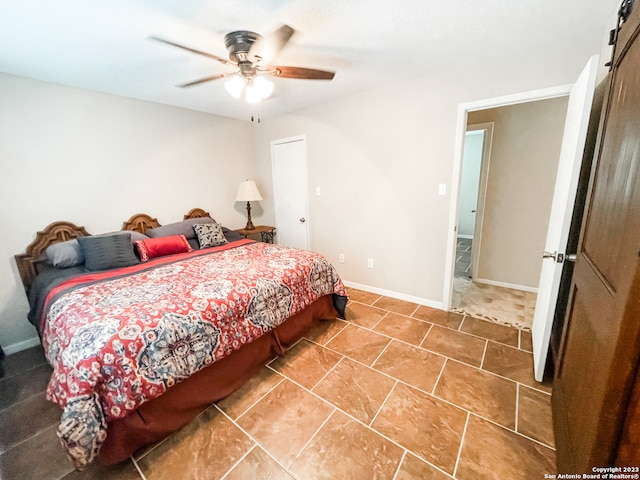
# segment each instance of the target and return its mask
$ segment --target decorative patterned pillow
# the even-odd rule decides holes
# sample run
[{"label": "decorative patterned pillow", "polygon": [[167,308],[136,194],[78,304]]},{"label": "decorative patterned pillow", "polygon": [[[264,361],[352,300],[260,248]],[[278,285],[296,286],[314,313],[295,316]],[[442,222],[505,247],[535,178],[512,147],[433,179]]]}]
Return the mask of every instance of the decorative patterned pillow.
[{"label": "decorative patterned pillow", "polygon": [[82,237],[78,237],[79,244],[85,259],[85,268],[90,271],[111,269],[129,266],[140,263],[134,252],[130,233],[118,234]]},{"label": "decorative patterned pillow", "polygon": [[135,242],[136,247],[140,256],[141,262],[146,262],[157,257],[179,253],[191,252],[193,250],[184,235],[174,235],[165,237],[151,238],[144,240]]},{"label": "decorative patterned pillow", "polygon": [[228,243],[222,231],[222,226],[216,222],[212,222],[214,223],[198,224],[193,225],[193,228],[197,236],[201,249],[211,247],[223,245]]}]

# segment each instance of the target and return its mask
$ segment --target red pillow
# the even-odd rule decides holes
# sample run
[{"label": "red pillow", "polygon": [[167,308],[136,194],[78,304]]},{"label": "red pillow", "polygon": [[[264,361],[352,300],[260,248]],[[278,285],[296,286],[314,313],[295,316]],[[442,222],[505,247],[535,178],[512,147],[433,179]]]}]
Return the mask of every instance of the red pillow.
[{"label": "red pillow", "polygon": [[157,257],[178,253],[191,252],[193,251],[186,238],[184,235],[176,235],[172,236],[151,238],[134,242],[140,256],[141,261],[145,262]]}]

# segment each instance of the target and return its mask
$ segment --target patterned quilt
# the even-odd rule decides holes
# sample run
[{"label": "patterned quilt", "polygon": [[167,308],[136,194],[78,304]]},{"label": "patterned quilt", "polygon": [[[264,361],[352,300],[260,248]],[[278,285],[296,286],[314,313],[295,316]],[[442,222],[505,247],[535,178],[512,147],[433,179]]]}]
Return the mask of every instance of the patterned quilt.
[{"label": "patterned quilt", "polygon": [[330,294],[346,297],[345,289],[333,266],[320,255],[307,251],[243,240],[216,248],[165,257],[132,267],[82,276],[64,283],[54,289],[47,297],[42,338],[47,358],[54,369],[47,391],[48,398],[64,408],[58,434],[76,468],[81,468],[94,458],[106,436],[107,421],[126,416],[142,404],[160,395],[173,385],[263,335],[322,296]]}]

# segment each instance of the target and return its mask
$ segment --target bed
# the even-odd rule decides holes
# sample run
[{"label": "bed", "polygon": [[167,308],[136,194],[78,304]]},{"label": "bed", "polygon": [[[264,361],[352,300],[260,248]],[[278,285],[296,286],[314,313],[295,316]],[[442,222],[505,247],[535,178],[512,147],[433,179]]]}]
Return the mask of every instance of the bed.
[{"label": "bed", "polygon": [[78,470],[96,458],[104,465],[123,461],[140,448],[157,441],[189,422],[209,405],[229,395],[270,359],[285,353],[287,348],[321,320],[343,317],[347,299],[344,286],[331,263],[316,253],[248,240],[216,223],[207,211],[197,208],[187,213],[182,221],[163,226],[149,214],[136,214],[124,223],[121,231],[92,236],[84,228],[69,222],[54,222],[39,233],[23,254],[14,256],[30,303],[29,319],[39,332],[48,362],[54,368],[46,395],[63,409],[58,432],[63,448]]}]

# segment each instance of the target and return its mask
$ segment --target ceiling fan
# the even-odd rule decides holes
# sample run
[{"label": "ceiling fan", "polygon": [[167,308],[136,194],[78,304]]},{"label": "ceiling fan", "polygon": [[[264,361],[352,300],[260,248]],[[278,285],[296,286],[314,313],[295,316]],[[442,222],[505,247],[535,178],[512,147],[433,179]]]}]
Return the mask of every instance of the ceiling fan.
[{"label": "ceiling fan", "polygon": [[181,85],[179,87],[188,87],[223,78],[232,77],[225,84],[227,91],[236,98],[240,98],[244,95],[245,100],[250,103],[255,103],[270,96],[273,90],[273,84],[263,77],[267,75],[284,78],[320,80],[330,80],[334,78],[336,72],[308,68],[274,65],[270,63],[291,38],[294,33],[294,29],[287,25],[283,25],[273,33],[264,37],[254,32],[242,30],[229,33],[225,36],[225,44],[229,54],[229,60],[216,55],[198,50],[156,37],[150,38],[218,61],[226,65],[235,67],[235,71],[213,75]]}]

